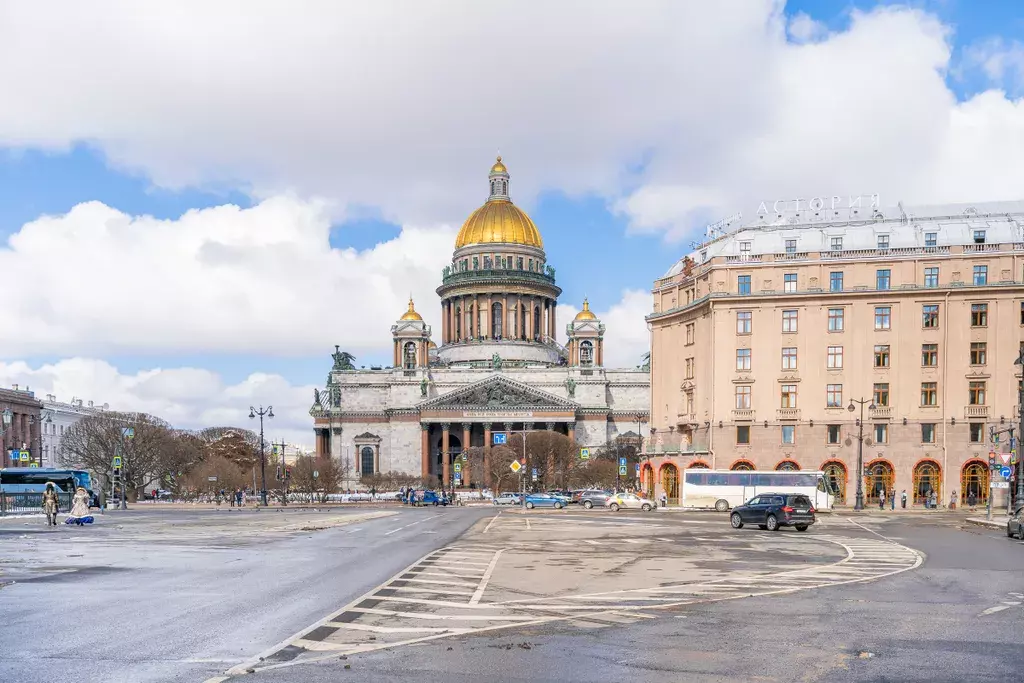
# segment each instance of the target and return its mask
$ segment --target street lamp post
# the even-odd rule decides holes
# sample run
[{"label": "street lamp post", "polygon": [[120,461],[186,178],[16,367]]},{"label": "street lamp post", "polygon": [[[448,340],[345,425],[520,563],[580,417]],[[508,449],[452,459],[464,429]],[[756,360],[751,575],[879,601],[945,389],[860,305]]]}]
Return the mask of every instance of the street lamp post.
[{"label": "street lamp post", "polygon": [[265,472],[266,461],[265,454],[264,427],[264,416],[270,418],[274,417],[272,406],[268,406],[266,410],[261,405],[258,410],[251,406],[249,418],[254,420],[258,415],[260,422],[260,446],[261,468],[261,502],[264,507],[268,506]]},{"label": "street lamp post", "polygon": [[[1016,499],[1018,506],[1024,498],[1024,461],[1021,457],[1022,448],[1021,443],[1024,439],[1024,380],[1018,380],[1018,416],[1019,422],[1016,441],[1011,440],[1011,448],[1017,452],[1016,477],[1017,481],[1016,492]],[[1015,366],[1020,366],[1024,372],[1024,346],[1022,346],[1018,358],[1015,362]]]},{"label": "street lamp post", "polygon": [[43,467],[42,455],[43,451],[43,430],[46,424],[51,424],[54,411],[47,409],[43,409],[38,419],[34,416],[30,416],[29,422],[30,426],[38,423],[40,426],[38,438],[38,449],[33,455],[33,460],[37,462],[39,467]]},{"label": "street lamp post", "polygon": [[5,407],[2,413],[2,419],[0,419],[0,437],[3,437],[10,428],[13,421],[13,414],[9,407]]},{"label": "street lamp post", "polygon": [[863,475],[864,412],[864,406],[868,403],[871,410],[876,407],[870,399],[851,399],[848,409],[849,413],[855,410],[854,403],[859,404],[860,410],[858,445],[857,485],[855,505],[854,510],[863,510],[864,506]]}]

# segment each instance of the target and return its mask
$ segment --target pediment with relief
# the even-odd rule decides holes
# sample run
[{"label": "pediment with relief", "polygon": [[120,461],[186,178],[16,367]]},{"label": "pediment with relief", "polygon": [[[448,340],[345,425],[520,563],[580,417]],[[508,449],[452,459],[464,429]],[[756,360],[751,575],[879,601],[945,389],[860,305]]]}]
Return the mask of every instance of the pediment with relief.
[{"label": "pediment with relief", "polygon": [[523,383],[501,376],[494,376],[419,404],[420,410],[469,409],[492,409],[545,408],[574,409],[578,406],[575,402],[533,388]]}]

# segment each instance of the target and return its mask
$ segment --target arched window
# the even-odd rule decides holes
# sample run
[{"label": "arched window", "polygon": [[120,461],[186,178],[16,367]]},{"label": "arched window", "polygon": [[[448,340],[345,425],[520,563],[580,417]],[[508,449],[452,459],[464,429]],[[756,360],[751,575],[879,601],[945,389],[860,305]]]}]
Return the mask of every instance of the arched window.
[{"label": "arched window", "polygon": [[363,476],[375,474],[374,465],[374,449],[370,446],[364,446],[361,450],[360,456],[361,460],[361,473]]},{"label": "arched window", "polygon": [[491,335],[495,340],[501,338],[503,334],[503,308],[501,303],[493,303],[492,308]]},{"label": "arched window", "polygon": [[848,477],[847,469],[843,463],[839,461],[829,461],[823,466],[824,478],[828,484],[837,504],[844,504],[846,501],[846,492]]},{"label": "arched window", "polygon": [[977,460],[967,461],[962,470],[961,477],[961,504],[967,504],[969,494],[973,492],[977,499],[977,505],[983,505],[987,504],[989,489],[989,471],[987,463]]},{"label": "arched window", "polygon": [[937,501],[941,501],[941,484],[940,467],[936,462],[929,460],[923,460],[916,465],[913,471],[913,504],[925,504],[929,499],[933,490]]},{"label": "arched window", "polygon": [[652,499],[654,498],[654,472],[653,468],[649,463],[645,463],[641,472],[641,487],[645,494]]},{"label": "arched window", "polygon": [[589,341],[584,341],[580,343],[579,359],[580,365],[588,366],[593,364],[593,344]]},{"label": "arched window", "polygon": [[799,471],[800,467],[795,461],[789,460],[783,460],[776,465],[775,470],[778,471]]},{"label": "arched window", "polygon": [[878,503],[879,498],[883,492],[888,496],[893,487],[894,477],[894,473],[893,466],[888,461],[880,460],[868,464],[866,468],[865,477],[865,500],[870,504],[874,504]]},{"label": "arched window", "polygon": [[669,504],[678,504],[679,500],[679,475],[678,468],[673,464],[667,463],[661,466],[660,472],[662,487],[668,500]]},{"label": "arched window", "polygon": [[710,469],[709,465],[702,461],[693,461],[688,467],[688,469]]},{"label": "arched window", "polygon": [[404,367],[407,369],[414,369],[417,365],[416,343],[412,342],[407,342],[404,346]]},{"label": "arched window", "polygon": [[525,340],[526,338],[526,331],[527,309],[525,305],[520,305],[519,328],[519,338]]},{"label": "arched window", "polygon": [[533,334],[534,340],[539,340],[541,336],[541,312],[539,307],[535,307],[534,310],[533,330]]},{"label": "arched window", "polygon": [[734,463],[733,463],[730,469],[734,471],[753,471],[755,468],[753,464],[749,461],[744,460],[740,460]]}]

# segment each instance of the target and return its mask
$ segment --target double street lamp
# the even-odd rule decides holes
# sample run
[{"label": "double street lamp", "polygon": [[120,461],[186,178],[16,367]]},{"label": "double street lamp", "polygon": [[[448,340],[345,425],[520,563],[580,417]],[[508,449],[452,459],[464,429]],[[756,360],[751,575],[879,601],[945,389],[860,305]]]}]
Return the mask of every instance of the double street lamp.
[{"label": "double street lamp", "polygon": [[[1021,458],[1022,450],[1021,445],[1024,440],[1024,377],[1018,381],[1018,416],[1019,422],[1016,441],[1013,445],[1017,454],[1016,477],[1017,481],[1016,492],[1016,496],[1017,506],[1024,498],[1024,459]],[[1024,346],[1022,346],[1018,358],[1014,364],[1021,367],[1024,372]]]},{"label": "double street lamp", "polygon": [[265,472],[266,460],[265,453],[264,430],[264,416],[270,418],[274,417],[272,406],[268,406],[265,410],[262,405],[258,410],[251,405],[249,418],[254,420],[258,415],[260,422],[260,446],[261,468],[261,503],[265,508],[268,504]]},{"label": "double street lamp", "polygon": [[863,493],[863,482],[864,478],[863,467],[864,422],[864,408],[866,404],[870,409],[874,410],[875,404],[870,399],[851,399],[848,409],[849,412],[854,412],[855,408],[854,404],[859,404],[860,410],[858,445],[857,485],[855,505],[854,510],[863,510],[864,506]]}]

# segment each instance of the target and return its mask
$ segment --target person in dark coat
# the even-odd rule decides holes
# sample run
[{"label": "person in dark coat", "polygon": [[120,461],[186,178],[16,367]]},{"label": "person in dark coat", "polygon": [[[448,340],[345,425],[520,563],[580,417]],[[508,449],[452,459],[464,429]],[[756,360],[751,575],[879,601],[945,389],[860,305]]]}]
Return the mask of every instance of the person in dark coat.
[{"label": "person in dark coat", "polygon": [[59,511],[59,498],[54,485],[52,482],[47,482],[45,489],[42,495],[42,508],[47,518],[48,526],[57,526],[57,515]]}]

